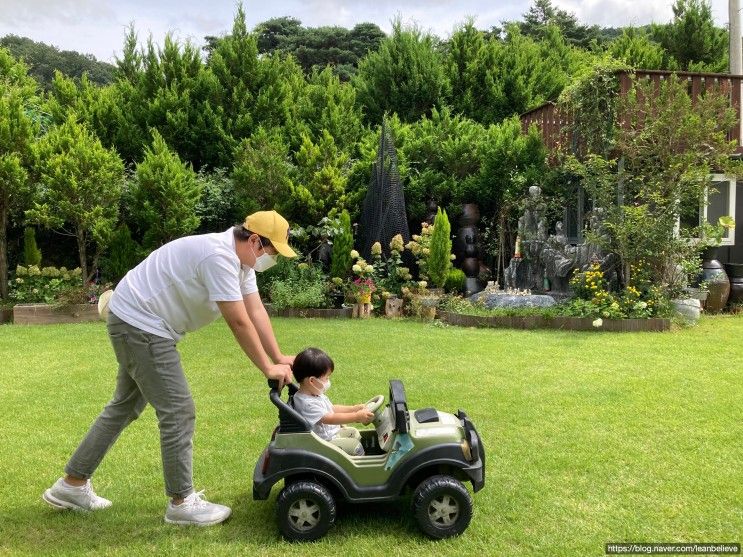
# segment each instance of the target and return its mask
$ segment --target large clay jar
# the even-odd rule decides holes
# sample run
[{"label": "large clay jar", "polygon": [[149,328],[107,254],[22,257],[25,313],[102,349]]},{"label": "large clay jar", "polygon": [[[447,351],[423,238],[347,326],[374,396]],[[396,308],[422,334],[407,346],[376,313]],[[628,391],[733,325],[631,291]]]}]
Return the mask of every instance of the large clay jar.
[{"label": "large clay jar", "polygon": [[724,264],[724,268],[729,278],[730,284],[730,294],[728,300],[728,305],[739,304],[743,304],[743,264],[729,263]]},{"label": "large clay jar", "polygon": [[470,226],[476,225],[480,218],[480,214],[478,205],[473,203],[462,204],[462,214],[459,220],[459,224],[461,227]]},{"label": "large clay jar", "polygon": [[458,229],[453,247],[458,259],[463,259],[466,257],[477,257],[477,236],[478,232],[476,226],[472,225],[468,225]]},{"label": "large clay jar", "polygon": [[467,277],[477,277],[479,272],[480,264],[478,259],[474,257],[465,258],[462,264],[462,269]]},{"label": "large clay jar", "polygon": [[730,282],[723,266],[717,259],[703,259],[702,264],[702,279],[707,282],[708,286],[709,294],[705,304],[705,311],[708,313],[719,313],[725,306],[728,300],[730,293]]}]

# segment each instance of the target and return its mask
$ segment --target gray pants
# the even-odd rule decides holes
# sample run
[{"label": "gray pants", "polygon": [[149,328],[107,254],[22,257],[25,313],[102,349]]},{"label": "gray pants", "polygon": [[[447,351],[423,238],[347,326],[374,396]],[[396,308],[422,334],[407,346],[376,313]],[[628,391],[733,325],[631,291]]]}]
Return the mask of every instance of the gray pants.
[{"label": "gray pants", "polygon": [[192,477],[192,442],[195,420],[195,408],[174,341],[148,333],[126,323],[110,312],[107,322],[108,332],[119,366],[114,394],[94,423],[66,466],[65,471],[72,476],[87,479],[93,474],[103,458],[125,427],[140,415],[148,402],[154,407],[159,424],[162,459],[166,492],[169,497],[185,497],[193,492]]}]

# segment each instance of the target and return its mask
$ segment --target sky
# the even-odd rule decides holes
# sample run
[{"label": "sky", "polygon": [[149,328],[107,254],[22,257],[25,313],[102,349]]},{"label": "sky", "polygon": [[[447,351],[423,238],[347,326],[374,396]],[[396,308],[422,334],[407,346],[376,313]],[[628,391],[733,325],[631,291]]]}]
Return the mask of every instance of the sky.
[{"label": "sky", "polygon": [[[0,36],[15,34],[53,45],[63,50],[72,50],[93,55],[100,60],[114,62],[115,56],[120,55],[127,26],[133,23],[142,44],[151,35],[156,44],[161,44],[168,30],[180,41],[188,40],[202,46],[204,35],[223,35],[230,30],[237,2],[229,0],[0,0]],[[299,19],[305,27],[336,25],[349,28],[360,22],[373,22],[389,33],[392,18],[400,17],[404,23],[413,24],[442,38],[449,36],[456,24],[474,16],[477,28],[487,29],[505,20],[519,20],[531,5],[533,0],[354,0],[243,0],[249,28],[272,17],[289,16]],[[668,22],[672,19],[671,0],[553,0],[553,5],[575,14],[581,23],[612,27]],[[728,0],[710,0],[713,15],[718,25],[726,25],[728,20]]]}]

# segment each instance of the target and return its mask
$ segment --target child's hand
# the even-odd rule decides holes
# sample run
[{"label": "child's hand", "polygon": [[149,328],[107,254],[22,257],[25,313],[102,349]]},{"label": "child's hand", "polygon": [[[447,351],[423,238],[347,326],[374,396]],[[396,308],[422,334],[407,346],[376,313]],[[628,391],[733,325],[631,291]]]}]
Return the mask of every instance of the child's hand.
[{"label": "child's hand", "polygon": [[358,411],[366,408],[366,405],[362,403],[363,404],[358,404],[354,406],[353,407],[353,411]]},{"label": "child's hand", "polygon": [[371,422],[374,418],[374,414],[365,408],[365,405],[361,405],[362,409],[356,411],[355,415],[358,422],[366,425]]}]

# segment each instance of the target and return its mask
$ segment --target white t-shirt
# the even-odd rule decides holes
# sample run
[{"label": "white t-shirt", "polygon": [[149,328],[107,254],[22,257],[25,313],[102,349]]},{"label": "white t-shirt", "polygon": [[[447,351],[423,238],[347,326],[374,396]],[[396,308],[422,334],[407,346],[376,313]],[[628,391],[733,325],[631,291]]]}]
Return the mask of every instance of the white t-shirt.
[{"label": "white t-shirt", "polygon": [[241,301],[244,296],[258,291],[254,269],[242,267],[235,250],[235,241],[231,228],[225,232],[190,236],[177,239],[157,249],[125,276],[117,286],[109,304],[110,311],[127,323],[150,333],[177,341],[187,332],[195,330],[213,321],[221,315],[216,301]]},{"label": "white t-shirt", "polygon": [[316,396],[298,392],[293,395],[294,407],[312,426],[312,431],[329,442],[341,429],[339,425],[324,424],[319,421],[326,415],[334,412],[332,403],[328,397],[323,394]]}]

